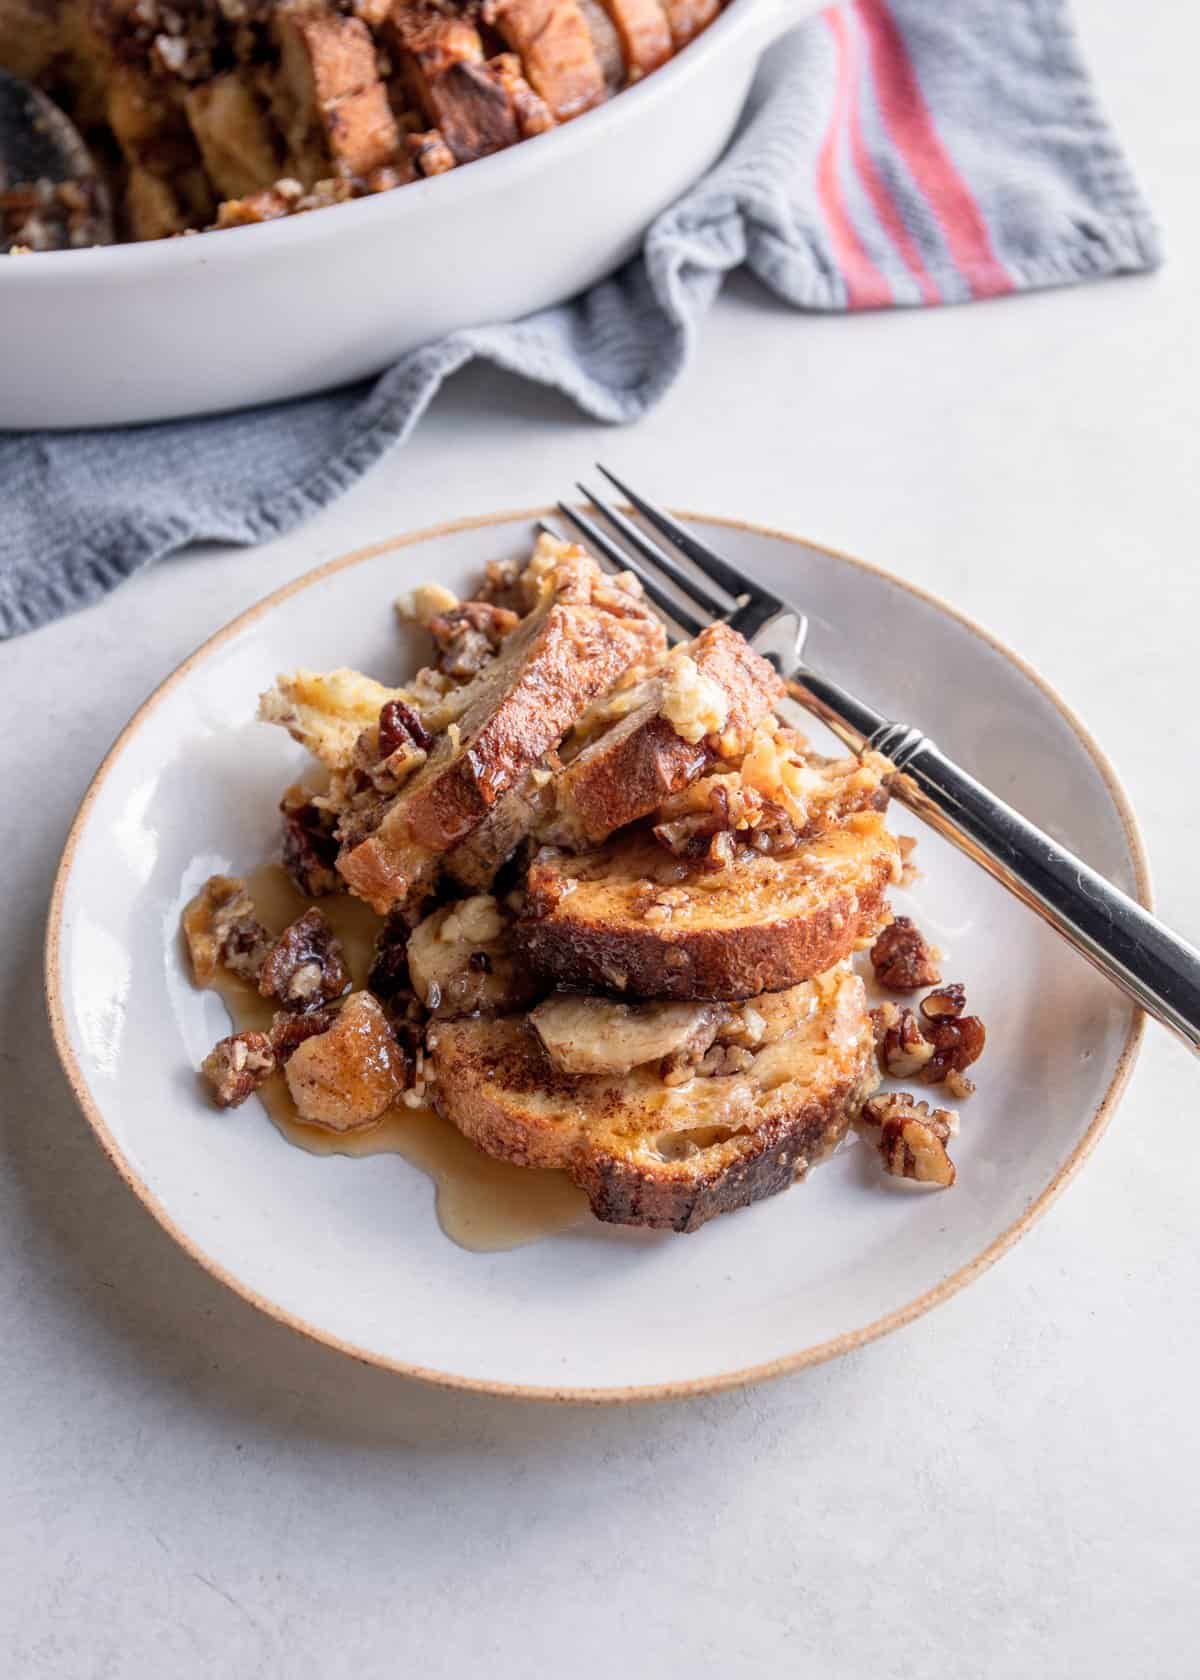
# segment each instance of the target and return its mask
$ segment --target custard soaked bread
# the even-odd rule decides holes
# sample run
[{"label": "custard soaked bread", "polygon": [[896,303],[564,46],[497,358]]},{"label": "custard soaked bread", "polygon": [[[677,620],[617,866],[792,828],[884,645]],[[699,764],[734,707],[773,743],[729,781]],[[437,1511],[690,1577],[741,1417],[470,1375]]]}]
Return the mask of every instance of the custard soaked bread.
[{"label": "custard soaked bread", "polygon": [[598,844],[615,831],[654,811],[719,760],[744,755],[755,728],[783,698],[783,684],[772,666],[724,624],[713,624],[691,643],[672,650],[662,668],[633,690],[620,693],[606,702],[610,711],[616,701],[631,707],[587,742],[588,718],[580,719],[579,732],[586,742],[555,781],[557,837],[572,845]]},{"label": "custard soaked bread", "polygon": [[865,812],[779,856],[749,850],[719,871],[671,856],[644,829],[621,835],[596,852],[574,855],[548,848],[537,855],[528,872],[526,912],[516,929],[517,944],[535,971],[557,983],[634,998],[743,999],[790,986],[827,970],[873,935],[887,918],[886,893],[901,871],[899,846],[878,812]]},{"label": "custard soaked bread", "polygon": [[[290,997],[236,881],[214,880],[188,924],[199,977],[217,962],[262,974],[285,1007],[270,1031],[222,1040],[208,1067],[220,1102],[239,1103],[280,1065],[307,1099],[306,1119],[329,1128],[375,1124],[378,1102],[433,1103],[479,1149],[517,1166],[564,1168],[605,1221],[684,1231],[783,1188],[837,1144],[879,1079],[877,1070],[969,1091],[961,1072],[982,1048],[983,1033],[955,984],[923,1000],[920,1032],[911,1011],[884,1004],[873,1022],[851,955],[871,944],[880,984],[923,988],[937,972],[899,959],[917,954],[914,929],[891,921],[887,890],[903,876],[904,851],[884,823],[891,765],[874,753],[825,759],[775,715],[781,688],[774,669],[722,623],[667,653],[664,630],[632,577],[606,575],[581,549],[542,536],[528,561],[494,562],[475,599],[460,601],[442,585],[426,585],[396,604],[402,620],[429,635],[434,663],[399,688],[350,670],[292,672],[263,697],[259,716],[283,726],[320,761],[312,787],[293,785],[283,799],[285,865],[306,896],[348,888],[386,916],[364,993],[343,994],[344,976],[332,963],[311,1004]],[[951,1121],[908,1100],[906,1111],[877,1118],[886,1170],[945,1185],[954,1175],[938,1155]],[[375,1084],[344,1069],[350,1108],[337,1106],[344,1059],[374,1053],[389,1032],[399,1049]],[[309,953],[323,922],[314,908],[276,943]]]},{"label": "custard soaked bread", "polygon": [[[534,1017],[475,1018],[437,1025],[429,1034],[436,1106],[486,1153],[521,1166],[563,1168],[586,1191],[596,1217],[609,1222],[685,1231],[786,1188],[836,1145],[877,1082],[871,1023],[862,983],[844,963],[829,973],[770,999],[724,1012],[708,1047],[691,1066],[661,1054],[666,1039],[643,1030],[636,1007],[615,1021],[601,999],[594,1028],[577,1027],[574,1042],[599,1041],[611,1061],[605,1073],[564,1072],[538,1033]],[[638,1060],[649,1048],[655,1059]]]},{"label": "custard soaked bread", "polygon": [[469,838],[500,799],[560,740],[577,716],[630,665],[658,657],[666,637],[661,623],[631,586],[602,572],[580,549],[562,548],[542,574],[540,602],[504,641],[499,652],[448,705],[456,717],[435,734],[436,706],[424,723],[432,737],[426,760],[385,809],[373,832],[339,857],[338,867],[351,889],[382,914],[403,903],[440,856]]}]

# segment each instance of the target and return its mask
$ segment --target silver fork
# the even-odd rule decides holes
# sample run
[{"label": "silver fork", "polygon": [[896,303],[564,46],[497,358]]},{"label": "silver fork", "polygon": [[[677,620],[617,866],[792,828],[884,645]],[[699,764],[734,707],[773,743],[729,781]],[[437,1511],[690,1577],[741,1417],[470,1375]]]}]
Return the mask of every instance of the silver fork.
[{"label": "silver fork", "polygon": [[967,774],[915,727],[890,720],[802,660],[808,622],[804,613],[749,579],[672,516],[600,465],[598,469],[641,516],[703,575],[704,582],[625,514],[582,484],[578,485],[620,540],[586,514],[560,501],[560,511],[600,555],[639,578],[654,604],[688,636],[696,636],[708,622],[720,618],[742,634],[781,671],[792,697],[819,717],[855,752],[870,748],[886,756],[896,768],[893,793],[1036,912],[1140,1006],[1182,1038],[1194,1050],[1200,1050],[1200,954],[1139,905]]}]

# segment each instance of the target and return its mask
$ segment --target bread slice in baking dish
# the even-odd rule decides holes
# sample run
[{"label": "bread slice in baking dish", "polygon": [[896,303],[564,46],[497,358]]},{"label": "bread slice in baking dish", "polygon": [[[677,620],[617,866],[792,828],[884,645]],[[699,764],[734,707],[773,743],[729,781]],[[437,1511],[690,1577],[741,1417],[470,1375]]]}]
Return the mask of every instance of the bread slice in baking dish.
[{"label": "bread slice in baking dish", "polygon": [[880,812],[867,809],[779,856],[749,853],[718,871],[668,854],[646,830],[623,833],[601,849],[576,855],[547,847],[533,860],[527,882],[527,910],[514,931],[518,946],[535,971],[562,985],[641,999],[744,999],[790,986],[824,972],[873,935],[887,915],[886,889],[900,877],[900,851]]},{"label": "bread slice in baking dish", "polygon": [[[752,1004],[728,1006],[624,1005],[593,998],[577,1000],[585,1018],[564,1032],[538,1033],[538,1014],[439,1022],[428,1033],[434,1099],[441,1113],[488,1154],[521,1166],[563,1168],[586,1191],[595,1216],[607,1222],[692,1232],[716,1216],[782,1191],[836,1145],[878,1081],[869,1011],[862,982],[844,962],[821,976]],[[590,1052],[608,1064],[599,1072],[564,1072],[564,1042],[571,1067]],[[664,1010],[696,1016],[687,1045],[688,1021],[676,1018],[655,1031]]]}]

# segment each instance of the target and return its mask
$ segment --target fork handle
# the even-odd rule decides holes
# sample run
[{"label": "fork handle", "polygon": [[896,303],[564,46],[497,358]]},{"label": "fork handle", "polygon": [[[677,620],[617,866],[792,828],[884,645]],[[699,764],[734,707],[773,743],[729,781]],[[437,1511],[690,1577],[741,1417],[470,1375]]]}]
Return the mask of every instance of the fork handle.
[{"label": "fork handle", "polygon": [[1200,954],[1141,906],[976,781],[915,728],[890,721],[828,679],[803,666],[794,673],[788,687],[794,698],[816,713],[855,751],[871,748],[891,760],[899,774],[892,779],[892,793],[1040,915],[1136,1003],[1195,1049],[1200,1051]]}]

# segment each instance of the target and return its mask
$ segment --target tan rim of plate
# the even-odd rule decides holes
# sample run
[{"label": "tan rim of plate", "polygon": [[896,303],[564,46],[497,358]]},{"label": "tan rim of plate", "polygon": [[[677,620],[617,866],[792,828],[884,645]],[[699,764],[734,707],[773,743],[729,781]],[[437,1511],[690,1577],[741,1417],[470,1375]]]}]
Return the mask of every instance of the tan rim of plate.
[{"label": "tan rim of plate", "polygon": [[[915,1299],[858,1329],[752,1367],[684,1381],[614,1388],[550,1387],[494,1382],[394,1361],[342,1340],[289,1313],[251,1289],[197,1247],[175,1223],[127,1161],[112,1136],[88,1088],[66,1030],[59,976],[62,905],[74,855],[95,799],[112,766],[145,718],[194,668],[235,635],[293,595],[342,570],[388,552],[464,530],[535,521],[557,510],[538,508],[461,519],[371,545],[327,563],[273,592],[203,643],[145,701],[119,735],[90,783],[68,836],[51,897],[45,949],[46,1004],[58,1055],[79,1105],[116,1170],[157,1221],[200,1266],[262,1312],[306,1336],[352,1358],[441,1386],[508,1397],[564,1402],[611,1403],[682,1398],[754,1383],[840,1356],[909,1323],[957,1293],[1001,1257],[1041,1217],[1074,1176],[1103,1133],[1130,1076],[1144,1033],[1145,1014],[1136,1011],[1109,1086],[1077,1146],[1021,1217],[966,1264]],[[1131,805],[1110,761],[1064,700],[1031,666],[983,628],[936,597],[880,567],[776,529],[745,521],[681,512],[678,517],[746,531],[807,547],[883,578],[942,611],[1018,667],[1052,703],[1077,736],[1102,776],[1121,818],[1133,863],[1138,900],[1151,907],[1151,886],[1144,845]]]}]

